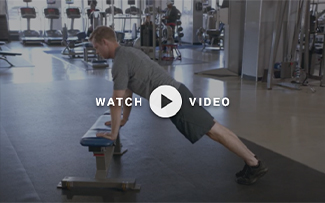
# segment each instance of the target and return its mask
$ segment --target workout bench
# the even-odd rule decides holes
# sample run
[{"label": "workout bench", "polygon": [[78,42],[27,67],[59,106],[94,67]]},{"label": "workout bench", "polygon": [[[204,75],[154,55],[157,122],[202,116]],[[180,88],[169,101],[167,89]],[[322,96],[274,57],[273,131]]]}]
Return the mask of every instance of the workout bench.
[{"label": "workout bench", "polygon": [[[12,56],[23,55],[20,53],[13,52],[7,51],[3,51],[1,47],[0,48],[0,60],[3,60],[7,62],[11,67],[14,66],[14,65],[7,60],[6,56]],[[4,45],[7,43],[0,41],[0,46]]]},{"label": "workout bench", "polygon": [[[107,61],[102,59],[99,55],[96,54],[96,51],[91,42],[87,42],[89,43],[83,45],[83,50],[84,50],[83,54],[84,58],[83,57],[84,62],[88,63],[88,65],[90,65],[94,68],[104,68],[108,67]],[[90,61],[90,56],[92,56],[92,58],[96,58],[91,60]]]},{"label": "workout bench", "polygon": [[68,189],[77,188],[101,188],[120,189],[124,191],[129,190],[140,190],[140,185],[136,184],[135,179],[115,179],[107,178],[108,173],[111,160],[114,155],[123,155],[127,150],[122,151],[122,146],[120,142],[119,134],[115,142],[105,138],[96,137],[96,132],[109,132],[112,130],[107,126],[103,123],[111,119],[109,113],[106,113],[98,118],[96,122],[93,125],[80,140],[80,145],[88,147],[89,151],[93,153],[96,158],[96,171],[95,178],[69,177],[64,177],[62,181],[58,184],[58,188]]}]

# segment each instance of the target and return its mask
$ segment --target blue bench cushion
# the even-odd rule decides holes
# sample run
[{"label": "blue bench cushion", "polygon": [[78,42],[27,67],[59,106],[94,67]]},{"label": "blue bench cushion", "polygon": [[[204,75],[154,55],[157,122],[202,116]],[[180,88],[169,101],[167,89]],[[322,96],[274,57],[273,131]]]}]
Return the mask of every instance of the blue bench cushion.
[{"label": "blue bench cushion", "polygon": [[95,130],[88,130],[87,132],[82,138],[80,142],[80,143],[82,146],[93,147],[105,147],[112,146],[114,143],[114,141],[104,138],[100,137],[96,137],[96,133],[100,132],[104,132],[103,131]]},{"label": "blue bench cushion", "polygon": [[[103,113],[105,114],[103,115],[110,115],[111,113],[110,114],[110,109],[109,109]],[[123,107],[122,110],[121,115],[123,115]]]},{"label": "blue bench cushion", "polygon": [[93,125],[81,139],[80,143],[82,146],[95,147],[105,147],[112,146],[114,143],[114,141],[105,138],[97,137],[96,138],[96,133],[101,132],[110,132],[111,130],[112,129],[104,124],[105,122],[110,120],[111,119],[110,115],[103,115],[102,117],[101,115]]},{"label": "blue bench cushion", "polygon": [[111,116],[109,115],[104,115],[100,116],[90,129],[91,130],[109,131],[111,131],[111,128],[110,127],[105,125],[105,121],[106,122],[111,120]]},{"label": "blue bench cushion", "polygon": [[108,109],[108,110],[104,112],[104,115],[110,115],[110,109]]}]

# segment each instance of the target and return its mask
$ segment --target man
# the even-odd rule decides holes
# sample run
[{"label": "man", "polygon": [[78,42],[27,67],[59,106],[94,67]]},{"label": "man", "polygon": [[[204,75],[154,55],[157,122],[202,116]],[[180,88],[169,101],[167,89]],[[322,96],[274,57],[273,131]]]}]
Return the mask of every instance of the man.
[{"label": "man", "polygon": [[95,11],[99,11],[99,9],[96,9],[97,3],[97,1],[96,0],[92,0],[90,3],[90,9],[87,10],[87,14],[89,19],[90,19],[90,25],[87,30],[87,36],[89,37],[93,30],[93,14]]},{"label": "man", "polygon": [[166,25],[168,25],[172,28],[173,32],[173,37],[174,39],[175,27],[178,16],[179,11],[178,10],[174,5],[173,7],[173,2],[169,0],[167,3],[167,8],[165,16],[166,21]]},{"label": "man", "polygon": [[[211,139],[220,143],[245,161],[244,169],[236,174],[236,181],[240,184],[244,184],[248,185],[254,183],[269,170],[262,161],[258,160],[254,154],[246,147],[234,133],[214,120],[212,116],[203,108],[196,104],[193,108],[190,104],[189,97],[193,97],[192,93],[182,84],[178,82],[167,73],[160,65],[153,61],[145,54],[140,50],[130,47],[122,47],[117,43],[115,33],[111,28],[100,26],[94,30],[89,39],[99,55],[106,59],[114,59],[114,63],[112,69],[112,75],[114,84],[113,99],[117,105],[117,98],[132,98],[133,92],[147,99],[153,90],[162,85],[169,85],[175,87],[181,95],[183,103],[178,113],[170,118],[173,123],[176,127],[190,142],[194,143],[206,134]],[[131,107],[123,106],[123,117],[121,120],[121,106],[111,106],[111,121],[106,122],[105,125],[110,125],[112,129],[110,133],[97,133],[97,137],[103,137],[112,140],[117,138],[120,126],[125,125],[130,115]]]},{"label": "man", "polygon": [[167,25],[168,23],[172,23],[176,24],[176,23],[178,16],[179,11],[178,10],[174,5],[173,7],[173,3],[172,1],[168,1],[167,4],[167,8],[165,17]]}]

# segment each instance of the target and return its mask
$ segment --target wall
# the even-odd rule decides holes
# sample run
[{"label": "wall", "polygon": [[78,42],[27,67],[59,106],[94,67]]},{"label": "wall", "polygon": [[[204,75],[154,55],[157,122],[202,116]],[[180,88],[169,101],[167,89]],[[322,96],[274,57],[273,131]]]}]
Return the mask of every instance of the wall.
[{"label": "wall", "polygon": [[225,46],[224,50],[225,56],[225,67],[230,71],[239,75],[241,74],[243,55],[244,30],[245,14],[245,10],[246,0],[231,0],[229,5],[228,14],[228,25],[225,26]]},{"label": "wall", "polygon": [[2,15],[6,15],[7,13],[7,5],[6,0],[1,0],[0,3],[0,14]]},{"label": "wall", "polygon": [[[258,80],[262,78],[265,70],[269,68],[273,35],[273,31],[275,27],[275,21],[277,5],[278,1],[266,0],[255,0],[253,1],[247,1],[246,6],[245,31],[244,38],[243,60],[242,69],[242,77],[249,79]],[[297,15],[297,1],[291,1],[288,8],[290,8],[288,12],[289,19],[282,19],[283,26],[278,48],[276,51],[276,57],[275,62],[281,62],[285,60],[291,50],[291,46],[292,46],[295,23]]]}]

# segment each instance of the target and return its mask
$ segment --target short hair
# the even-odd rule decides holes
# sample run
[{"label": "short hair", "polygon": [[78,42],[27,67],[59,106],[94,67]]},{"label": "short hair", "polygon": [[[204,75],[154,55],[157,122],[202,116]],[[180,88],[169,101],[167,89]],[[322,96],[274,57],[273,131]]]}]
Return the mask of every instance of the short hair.
[{"label": "short hair", "polygon": [[89,42],[90,41],[94,40],[96,43],[101,43],[102,39],[105,39],[109,41],[116,42],[117,42],[116,37],[115,31],[111,28],[104,26],[98,26],[91,34],[89,38]]},{"label": "short hair", "polygon": [[97,1],[96,0],[92,0],[91,3],[95,6],[97,6]]},{"label": "short hair", "polygon": [[171,0],[168,0],[167,3],[167,5],[173,5],[175,3]]}]

